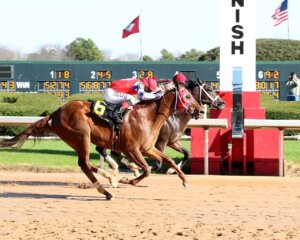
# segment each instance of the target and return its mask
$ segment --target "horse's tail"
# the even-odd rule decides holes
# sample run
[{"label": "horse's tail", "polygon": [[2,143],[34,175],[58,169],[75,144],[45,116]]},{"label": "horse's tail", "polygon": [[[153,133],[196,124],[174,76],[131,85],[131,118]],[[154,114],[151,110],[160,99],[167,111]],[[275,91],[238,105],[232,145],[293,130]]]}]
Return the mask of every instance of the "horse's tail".
[{"label": "horse's tail", "polygon": [[29,136],[33,136],[36,137],[42,134],[46,129],[47,122],[48,122],[51,117],[50,114],[42,119],[32,124],[28,127],[22,132],[16,136],[10,139],[1,139],[0,142],[0,148],[10,147],[19,148],[20,148],[29,137]]}]

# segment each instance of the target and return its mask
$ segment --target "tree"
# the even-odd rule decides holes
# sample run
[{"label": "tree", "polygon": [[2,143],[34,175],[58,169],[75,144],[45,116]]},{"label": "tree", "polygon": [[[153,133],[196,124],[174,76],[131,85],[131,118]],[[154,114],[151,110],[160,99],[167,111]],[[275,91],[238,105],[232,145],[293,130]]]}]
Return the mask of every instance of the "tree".
[{"label": "tree", "polygon": [[18,60],[22,59],[22,57],[20,53],[9,49],[5,46],[1,46],[0,49],[0,60]]},{"label": "tree", "polygon": [[148,55],[144,55],[143,57],[143,61],[153,61],[153,59]]},{"label": "tree", "polygon": [[299,61],[300,57],[300,41],[296,40],[274,39],[258,39],[256,42],[256,60],[259,61]]},{"label": "tree", "polygon": [[162,49],[161,51],[161,55],[162,55],[160,59],[158,60],[163,61],[175,61],[176,59],[174,55],[167,50],[166,49]]},{"label": "tree", "polygon": [[198,61],[201,56],[205,54],[204,53],[203,51],[197,51],[196,49],[192,49],[189,51],[187,51],[179,57],[180,60],[185,61]]},{"label": "tree", "polygon": [[75,60],[99,61],[104,60],[104,56],[103,54],[92,40],[90,39],[77,38],[77,39],[72,42],[68,45],[66,47],[66,52],[69,57]]},{"label": "tree", "polygon": [[[256,39],[256,60],[259,61],[299,61],[300,57],[300,41],[298,40],[273,39]],[[208,51],[203,55],[199,59],[199,61],[214,61],[220,59],[220,48],[218,47]]]},{"label": "tree", "polygon": [[66,54],[65,49],[59,46],[55,45],[44,45],[46,46],[42,46],[37,53],[31,53],[27,55],[27,60],[66,60],[70,59]]},{"label": "tree", "polygon": [[220,48],[218,47],[216,48],[214,48],[208,51],[199,58],[199,61],[215,61],[220,59]]}]

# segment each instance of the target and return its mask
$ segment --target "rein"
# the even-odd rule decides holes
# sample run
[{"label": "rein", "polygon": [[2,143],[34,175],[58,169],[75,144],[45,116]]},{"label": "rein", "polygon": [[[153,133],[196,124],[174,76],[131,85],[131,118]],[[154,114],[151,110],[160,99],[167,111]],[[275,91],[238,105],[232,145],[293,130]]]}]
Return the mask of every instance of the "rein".
[{"label": "rein", "polygon": [[178,101],[177,99],[179,94],[178,95],[178,91],[176,87],[175,90],[176,97],[175,102],[175,108],[172,108],[167,105],[165,101],[165,93],[162,97],[162,101],[165,107],[173,112],[171,113],[174,114],[178,111],[180,110],[177,109],[177,105]]}]

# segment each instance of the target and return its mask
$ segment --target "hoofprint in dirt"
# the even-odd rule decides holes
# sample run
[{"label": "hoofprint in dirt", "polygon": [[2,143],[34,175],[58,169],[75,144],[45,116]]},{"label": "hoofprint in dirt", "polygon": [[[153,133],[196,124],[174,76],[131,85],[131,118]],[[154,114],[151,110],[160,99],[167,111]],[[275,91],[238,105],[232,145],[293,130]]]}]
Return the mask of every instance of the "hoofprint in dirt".
[{"label": "hoofprint in dirt", "polygon": [[[37,173],[15,172],[0,172],[0,239],[7,239],[217,239],[300,239],[300,177],[268,177],[218,176],[188,175],[189,189],[184,189],[176,176],[152,175],[137,187],[120,184],[118,188],[111,188],[107,182],[106,186],[114,193],[116,200],[108,202],[91,187],[83,174],[79,173]],[[105,179],[98,177],[105,184]]]}]

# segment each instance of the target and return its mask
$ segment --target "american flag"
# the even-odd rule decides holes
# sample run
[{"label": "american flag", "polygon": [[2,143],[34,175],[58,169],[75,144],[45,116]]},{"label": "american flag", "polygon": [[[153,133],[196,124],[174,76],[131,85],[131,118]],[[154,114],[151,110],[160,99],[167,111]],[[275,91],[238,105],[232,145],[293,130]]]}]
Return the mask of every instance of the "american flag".
[{"label": "american flag", "polygon": [[275,12],[272,16],[272,17],[274,20],[275,21],[274,26],[277,26],[283,22],[283,21],[288,20],[288,0],[284,0],[280,5],[275,11]]}]

